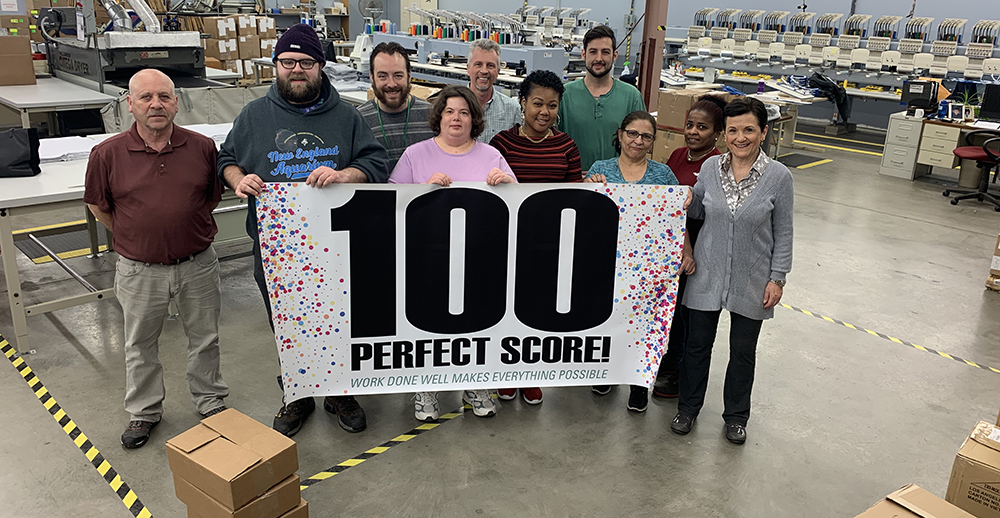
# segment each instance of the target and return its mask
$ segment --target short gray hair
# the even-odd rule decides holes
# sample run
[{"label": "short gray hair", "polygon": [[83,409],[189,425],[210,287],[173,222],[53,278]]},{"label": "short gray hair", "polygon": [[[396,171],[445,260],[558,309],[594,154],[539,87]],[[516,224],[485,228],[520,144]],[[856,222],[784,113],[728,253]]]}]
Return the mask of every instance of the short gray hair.
[{"label": "short gray hair", "polygon": [[478,39],[471,42],[469,46],[469,57],[477,49],[490,52],[494,52],[497,56],[498,63],[500,62],[501,48],[499,44],[492,40],[484,38]]}]

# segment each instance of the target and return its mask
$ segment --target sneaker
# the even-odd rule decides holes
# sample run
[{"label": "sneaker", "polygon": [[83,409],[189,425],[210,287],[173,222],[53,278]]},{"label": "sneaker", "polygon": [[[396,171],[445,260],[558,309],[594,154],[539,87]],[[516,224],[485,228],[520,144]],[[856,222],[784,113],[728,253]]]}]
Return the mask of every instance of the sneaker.
[{"label": "sneaker", "polygon": [[132,420],[124,432],[121,437],[121,442],[124,448],[129,449],[136,449],[141,447],[148,441],[151,431],[160,421],[150,421]]},{"label": "sneaker", "polygon": [[611,386],[607,385],[601,386],[592,386],[592,392],[597,395],[603,396],[609,394],[612,388]]},{"label": "sneaker", "polygon": [[507,401],[516,399],[517,389],[499,389],[498,394],[500,399]]},{"label": "sneaker", "polygon": [[215,408],[201,415],[203,419],[213,416],[222,412],[228,409],[227,405],[222,405]]},{"label": "sneaker", "polygon": [[523,388],[520,389],[523,400],[527,403],[532,405],[536,405],[541,403],[543,399],[543,395],[540,388]]},{"label": "sneaker", "polygon": [[497,405],[493,400],[488,390],[465,390],[463,393],[463,401],[471,406],[476,417],[491,417],[497,414]]},{"label": "sneaker", "polygon": [[[288,437],[294,436],[301,428],[305,420],[315,410],[315,403],[312,397],[308,397],[300,399],[285,405],[284,395],[282,398],[283,405],[276,414],[273,421],[272,428],[282,434]],[[278,379],[279,388],[283,389],[280,375]]]},{"label": "sneaker", "polygon": [[675,433],[681,435],[686,435],[692,430],[694,422],[696,418],[681,413],[677,413],[670,425],[671,430]]},{"label": "sneaker", "polygon": [[439,418],[440,410],[436,392],[417,392],[414,397],[414,415],[417,420],[424,421],[435,421]]},{"label": "sneaker", "polygon": [[745,443],[747,438],[746,430],[744,425],[737,423],[725,423],[725,435],[727,440],[732,444],[741,445]]},{"label": "sneaker", "polygon": [[324,398],[324,409],[329,413],[339,415],[339,425],[345,430],[351,433],[357,433],[366,429],[366,415],[364,411],[357,402],[354,396],[328,396]]},{"label": "sneaker", "polygon": [[630,393],[627,404],[627,409],[630,411],[640,413],[646,411],[648,403],[648,389],[641,386],[630,386]]},{"label": "sneaker", "polygon": [[668,372],[661,381],[658,380],[653,387],[653,397],[662,398],[676,398],[679,394],[679,374],[674,370],[673,372]]}]

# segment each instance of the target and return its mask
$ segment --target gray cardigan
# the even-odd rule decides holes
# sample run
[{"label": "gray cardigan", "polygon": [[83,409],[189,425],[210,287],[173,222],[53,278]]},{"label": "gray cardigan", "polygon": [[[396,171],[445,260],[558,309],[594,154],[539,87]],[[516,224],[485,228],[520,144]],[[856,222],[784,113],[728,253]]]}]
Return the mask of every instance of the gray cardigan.
[{"label": "gray cardigan", "polygon": [[773,308],[765,310],[763,306],[765,287],[771,279],[784,280],[792,265],[793,219],[793,185],[791,173],[785,166],[774,160],[766,167],[755,189],[734,215],[728,206],[721,182],[720,156],[714,156],[705,161],[693,190],[693,199],[688,212],[688,218],[705,219],[693,251],[697,269],[687,280],[683,303],[688,308],[705,311],[725,309],[752,319],[761,320],[773,317]]}]

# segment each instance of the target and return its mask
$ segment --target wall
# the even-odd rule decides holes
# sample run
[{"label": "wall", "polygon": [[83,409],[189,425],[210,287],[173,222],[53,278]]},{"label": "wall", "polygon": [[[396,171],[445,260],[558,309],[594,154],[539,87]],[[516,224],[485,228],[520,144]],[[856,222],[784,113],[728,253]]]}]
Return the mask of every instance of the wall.
[{"label": "wall", "polygon": [[[936,35],[937,23],[946,18],[963,18],[969,20],[966,30],[966,42],[973,24],[982,19],[997,19],[997,12],[984,12],[983,8],[989,2],[974,2],[966,0],[954,2],[936,2],[928,0],[918,0],[914,16],[936,18],[931,27],[932,33]],[[913,4],[913,0],[857,0],[856,14],[873,14],[873,20],[883,15],[907,16]],[[783,0],[734,0],[716,1],[712,0],[707,6],[722,8],[760,9],[769,11],[784,10],[795,12],[795,7],[804,2]],[[675,0],[670,2],[666,25],[686,27],[692,24],[695,11],[706,6],[694,3]],[[842,23],[850,11],[851,0],[813,0],[807,2],[809,12],[821,13],[843,13]],[[901,24],[905,26],[905,19]]]}]

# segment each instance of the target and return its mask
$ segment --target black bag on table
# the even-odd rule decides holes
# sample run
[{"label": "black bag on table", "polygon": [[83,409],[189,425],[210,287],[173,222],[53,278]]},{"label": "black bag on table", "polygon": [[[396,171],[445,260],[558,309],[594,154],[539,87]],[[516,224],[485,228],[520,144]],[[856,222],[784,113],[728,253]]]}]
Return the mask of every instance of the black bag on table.
[{"label": "black bag on table", "polygon": [[28,177],[40,174],[39,140],[36,128],[16,128],[0,133],[0,178],[13,177]]}]

